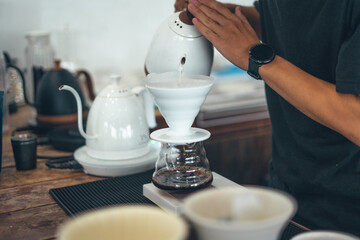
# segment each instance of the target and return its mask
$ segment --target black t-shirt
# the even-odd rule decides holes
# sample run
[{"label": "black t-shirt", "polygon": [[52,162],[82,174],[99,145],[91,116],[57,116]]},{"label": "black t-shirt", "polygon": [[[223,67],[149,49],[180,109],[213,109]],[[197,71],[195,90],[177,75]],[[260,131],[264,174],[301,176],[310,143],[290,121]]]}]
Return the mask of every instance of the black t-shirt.
[{"label": "black t-shirt", "polygon": [[[309,228],[318,229],[330,229],[352,233],[360,236],[360,148],[340,134],[314,121],[295,108],[269,87],[266,85],[266,94],[273,130],[273,137],[272,160],[270,166],[271,184],[275,187],[288,192],[296,198],[299,204],[298,213],[295,219]],[[336,90],[341,93],[350,94],[360,94],[360,0],[260,0],[254,3],[261,16],[262,41],[271,45],[275,50],[277,54],[308,73],[323,80],[336,84]],[[291,75],[288,80],[291,81]]]}]

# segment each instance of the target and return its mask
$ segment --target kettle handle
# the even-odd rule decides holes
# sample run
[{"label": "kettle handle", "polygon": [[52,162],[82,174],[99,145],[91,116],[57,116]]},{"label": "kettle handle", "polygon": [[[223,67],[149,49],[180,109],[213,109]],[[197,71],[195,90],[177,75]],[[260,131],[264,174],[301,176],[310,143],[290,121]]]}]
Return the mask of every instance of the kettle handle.
[{"label": "kettle handle", "polygon": [[154,104],[153,99],[151,95],[148,90],[145,87],[139,86],[132,89],[132,92],[138,95],[140,95],[142,96],[145,108],[145,115],[149,128],[154,128],[157,126],[155,114]]},{"label": "kettle handle", "polygon": [[94,91],[93,82],[91,76],[88,71],[87,71],[83,69],[80,69],[76,71],[76,78],[79,79],[81,75],[84,75],[85,79],[86,86],[90,99],[90,100],[94,101],[95,97],[96,97]]}]

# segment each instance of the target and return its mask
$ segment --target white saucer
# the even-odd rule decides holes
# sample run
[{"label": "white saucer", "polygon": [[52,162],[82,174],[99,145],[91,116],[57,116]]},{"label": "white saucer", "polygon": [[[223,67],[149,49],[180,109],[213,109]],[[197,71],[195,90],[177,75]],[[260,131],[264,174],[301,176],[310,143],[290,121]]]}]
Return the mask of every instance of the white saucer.
[{"label": "white saucer", "polygon": [[86,146],[83,146],[77,149],[74,153],[74,157],[83,167],[86,174],[105,177],[112,177],[129,175],[146,171],[155,168],[155,163],[158,157],[160,151],[161,143],[154,141],[150,141],[149,145],[151,150],[143,156],[137,158],[122,160],[112,160],[112,161],[93,158],[86,153]]},{"label": "white saucer", "polygon": [[210,132],[204,129],[196,128],[190,128],[190,130],[191,134],[184,136],[174,136],[171,132],[170,128],[165,128],[154,131],[150,135],[150,137],[154,140],[161,142],[167,143],[180,144],[190,143],[203,141],[209,138],[211,134],[210,133]]}]

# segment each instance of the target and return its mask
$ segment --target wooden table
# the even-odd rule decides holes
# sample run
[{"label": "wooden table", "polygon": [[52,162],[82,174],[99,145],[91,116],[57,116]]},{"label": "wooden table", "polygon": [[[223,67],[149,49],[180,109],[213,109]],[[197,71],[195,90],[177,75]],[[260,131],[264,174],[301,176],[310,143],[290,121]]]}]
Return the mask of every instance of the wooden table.
[{"label": "wooden table", "polygon": [[[49,169],[45,164],[45,160],[37,159],[37,169],[26,171],[17,171],[15,167],[10,139],[11,131],[16,127],[22,126],[26,125],[28,120],[34,113],[31,112],[29,107],[21,107],[17,113],[10,116],[10,129],[3,133],[3,143],[2,170],[0,174],[0,239],[19,239],[23,240],[28,239],[54,239],[55,233],[58,226],[69,218],[48,193],[49,189],[73,185],[102,179],[102,178],[86,175],[82,171],[74,170],[69,170]],[[38,146],[38,154],[55,156],[67,154],[72,154],[58,151],[48,145],[46,146]]]},{"label": "wooden table", "polygon": [[[16,171],[15,166],[10,139],[11,131],[17,127],[26,125],[29,118],[36,115],[30,107],[20,107],[18,112],[10,116],[10,120],[11,128],[3,133],[2,170],[0,174],[0,239],[19,239],[23,240],[30,239],[55,239],[56,228],[69,218],[49,194],[49,189],[73,185],[103,179],[101,178],[87,175],[78,170],[70,170],[50,169],[45,164],[45,160],[37,159],[37,169],[26,171]],[[65,154],[72,154],[58,151],[48,145],[46,146],[38,146],[38,155],[62,156]],[[257,130],[269,126],[269,121],[266,120],[258,122]],[[224,128],[215,128],[210,130],[221,137],[224,133]],[[221,144],[222,139],[218,140],[214,137],[216,144]],[[230,128],[229,132],[234,132],[235,127]],[[268,129],[264,132],[269,136]]]}]

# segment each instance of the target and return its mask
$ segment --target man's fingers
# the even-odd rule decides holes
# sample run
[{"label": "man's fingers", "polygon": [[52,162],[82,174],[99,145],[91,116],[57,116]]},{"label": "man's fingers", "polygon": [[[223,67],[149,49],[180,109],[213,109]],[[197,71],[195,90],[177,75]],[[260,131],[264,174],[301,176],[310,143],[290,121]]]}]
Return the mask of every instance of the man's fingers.
[{"label": "man's fingers", "polygon": [[257,35],[255,31],[251,26],[246,17],[242,14],[241,9],[240,7],[236,7],[235,11],[235,15],[238,17],[241,22],[242,26],[254,37],[257,38]]},{"label": "man's fingers", "polygon": [[[210,15],[206,8],[202,7],[201,9],[197,3],[193,4],[191,4],[193,3],[189,4],[188,8],[193,15],[195,16],[198,21],[208,28],[209,28],[216,32],[217,31],[221,29],[221,28],[218,22],[219,21],[219,15],[217,14]],[[205,9],[207,13],[206,14],[203,10]]]},{"label": "man's fingers", "polygon": [[[195,2],[193,5],[199,9],[202,12],[209,18],[220,25],[224,25],[227,20],[225,17],[216,10],[207,6],[207,5],[202,4],[199,2]],[[201,20],[200,18],[199,20]]]},{"label": "man's fingers", "polygon": [[216,37],[216,33],[206,26],[196,18],[192,18],[194,19],[192,21],[195,26],[200,32],[203,36],[211,42],[213,42]]},{"label": "man's fingers", "polygon": [[189,1],[195,3],[197,2],[201,4],[199,5],[203,5],[205,6],[209,9],[212,9],[216,11],[224,17],[224,18],[229,19],[229,15],[230,17],[232,15],[229,9],[224,6],[223,4],[213,0],[191,0]]},{"label": "man's fingers", "polygon": [[188,1],[184,0],[176,0],[174,6],[175,12],[177,12],[181,11],[185,9]]},{"label": "man's fingers", "polygon": [[246,17],[242,14],[241,9],[239,6],[235,8],[235,12],[236,16],[238,16],[242,21],[247,22],[247,21]]}]

